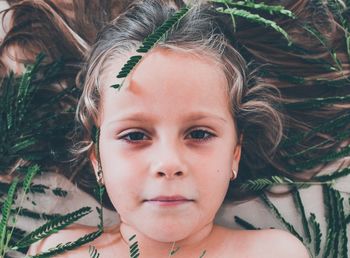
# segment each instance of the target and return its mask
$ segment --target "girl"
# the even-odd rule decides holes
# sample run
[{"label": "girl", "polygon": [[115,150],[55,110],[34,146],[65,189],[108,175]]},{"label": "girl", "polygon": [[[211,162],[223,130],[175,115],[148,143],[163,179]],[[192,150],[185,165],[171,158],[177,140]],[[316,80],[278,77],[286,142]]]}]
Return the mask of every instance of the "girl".
[{"label": "girl", "polygon": [[[139,247],[140,257],[167,257],[171,255],[178,257],[309,257],[307,250],[298,239],[283,231],[270,229],[257,231],[231,230],[214,224],[214,218],[225,197],[230,184],[238,175],[241,152],[249,157],[260,156],[259,163],[269,159],[282,138],[283,117],[280,111],[276,109],[279,97],[277,89],[270,85],[257,82],[248,84],[246,64],[243,58],[235,48],[227,30],[228,18],[220,15],[205,3],[194,4],[177,25],[173,27],[155,47],[146,54],[124,82],[119,91],[110,86],[123,82],[115,77],[126,61],[135,54],[142,41],[174,13],[178,6],[166,1],[137,1],[101,31],[78,78],[83,85],[83,92],[78,105],[77,116],[86,132],[78,153],[89,156],[98,181],[105,186],[111,202],[120,215],[121,222],[118,227],[105,230],[101,237],[92,242],[102,257],[129,257],[129,240],[136,236]],[[31,247],[28,254],[33,255],[61,243],[74,240],[95,229],[76,226],[53,235]],[[60,257],[86,257],[89,246],[85,245]],[[98,129],[98,138],[94,144],[92,129],[95,125]]]}]

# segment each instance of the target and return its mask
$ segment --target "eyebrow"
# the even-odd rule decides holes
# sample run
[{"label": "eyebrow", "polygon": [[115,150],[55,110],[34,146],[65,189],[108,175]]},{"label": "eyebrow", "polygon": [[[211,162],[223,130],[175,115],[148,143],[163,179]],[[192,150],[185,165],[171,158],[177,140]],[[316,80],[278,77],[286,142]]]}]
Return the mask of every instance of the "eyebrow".
[{"label": "eyebrow", "polygon": [[[137,122],[154,121],[156,120],[151,114],[143,112],[134,112],[136,113],[131,113],[127,115],[124,117],[111,120],[107,125],[117,122]],[[227,123],[228,121],[224,118],[218,115],[206,112],[191,112],[193,113],[186,114],[184,119],[182,120],[187,121],[194,121],[206,119],[213,119],[218,120],[222,122]]]}]

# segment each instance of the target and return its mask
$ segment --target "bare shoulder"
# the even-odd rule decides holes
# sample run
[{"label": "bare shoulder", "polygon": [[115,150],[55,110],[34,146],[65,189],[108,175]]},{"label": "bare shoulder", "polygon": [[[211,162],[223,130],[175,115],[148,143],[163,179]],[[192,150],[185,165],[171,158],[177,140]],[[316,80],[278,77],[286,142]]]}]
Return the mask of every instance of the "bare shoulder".
[{"label": "bare shoulder", "polygon": [[259,251],[260,255],[259,257],[265,257],[261,254],[266,254],[266,257],[274,257],[295,258],[295,257],[302,258],[310,258],[310,255],[307,249],[299,239],[290,233],[282,230],[276,229],[265,229],[263,230],[254,230],[249,237],[251,240],[255,250]]},{"label": "bare shoulder", "polygon": [[239,253],[241,257],[278,258],[282,257],[285,258],[311,258],[307,249],[300,240],[291,234],[285,231],[277,229],[249,230],[241,230],[221,229],[226,236],[225,252],[230,252],[232,258],[232,253]]},{"label": "bare shoulder", "polygon": [[[69,227],[51,235],[44,239],[37,242],[30,246],[27,255],[34,255],[39,253],[44,252],[51,248],[55,247],[59,244],[64,244],[68,242],[72,242],[87,234],[94,232],[97,228],[77,225],[73,225]],[[66,258],[81,257],[81,253],[83,250],[87,252],[89,243],[76,249],[55,257],[61,258],[65,257]],[[92,242],[90,245],[94,243]]]}]

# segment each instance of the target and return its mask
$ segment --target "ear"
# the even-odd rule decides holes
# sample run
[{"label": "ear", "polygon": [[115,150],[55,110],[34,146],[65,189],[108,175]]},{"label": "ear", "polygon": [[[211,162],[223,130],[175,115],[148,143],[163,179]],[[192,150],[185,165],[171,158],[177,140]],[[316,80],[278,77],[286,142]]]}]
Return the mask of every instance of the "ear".
[{"label": "ear", "polygon": [[241,134],[239,138],[239,140],[236,144],[235,148],[234,149],[233,158],[232,169],[235,169],[233,170],[238,171],[239,164],[241,156],[241,149],[243,137],[243,134]]},{"label": "ear", "polygon": [[98,168],[98,162],[94,148],[89,155],[89,158],[94,170],[96,176],[97,176]]}]

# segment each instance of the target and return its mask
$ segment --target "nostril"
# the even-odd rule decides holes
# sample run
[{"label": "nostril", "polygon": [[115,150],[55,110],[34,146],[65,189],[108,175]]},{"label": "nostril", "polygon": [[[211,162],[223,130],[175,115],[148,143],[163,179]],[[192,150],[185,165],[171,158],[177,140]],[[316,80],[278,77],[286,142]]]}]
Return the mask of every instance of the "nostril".
[{"label": "nostril", "polygon": [[158,174],[158,176],[163,177],[167,175],[163,172],[160,171],[156,174]]},{"label": "nostril", "polygon": [[183,174],[183,172],[181,171],[179,171],[175,173],[175,176],[182,176]]},{"label": "nostril", "polygon": [[169,177],[169,178],[174,176],[175,177],[182,176],[185,174],[181,171],[178,171],[174,173],[170,173],[159,171],[158,173],[157,171],[157,176],[160,177]]}]

